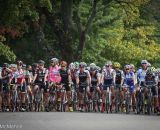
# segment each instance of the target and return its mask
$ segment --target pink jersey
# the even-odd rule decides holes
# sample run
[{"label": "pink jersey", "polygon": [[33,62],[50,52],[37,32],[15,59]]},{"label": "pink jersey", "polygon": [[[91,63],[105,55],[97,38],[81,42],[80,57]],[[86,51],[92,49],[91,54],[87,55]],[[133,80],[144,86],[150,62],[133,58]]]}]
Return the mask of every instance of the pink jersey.
[{"label": "pink jersey", "polygon": [[49,82],[60,83],[61,81],[61,77],[59,71],[60,67],[56,66],[54,67],[50,67],[49,69],[49,73],[48,78]]}]

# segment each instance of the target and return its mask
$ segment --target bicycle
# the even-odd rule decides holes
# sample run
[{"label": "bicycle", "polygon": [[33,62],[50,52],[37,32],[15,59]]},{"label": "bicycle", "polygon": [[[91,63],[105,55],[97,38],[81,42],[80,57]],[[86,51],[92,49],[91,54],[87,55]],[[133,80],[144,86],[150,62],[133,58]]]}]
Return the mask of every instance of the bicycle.
[{"label": "bicycle", "polygon": [[156,86],[154,85],[145,85],[145,86],[147,89],[147,100],[145,97],[144,102],[145,106],[144,109],[146,110],[144,110],[146,114],[150,115],[153,110],[152,107],[152,96],[153,98],[152,93],[152,87]]},{"label": "bicycle", "polygon": [[53,111],[54,107],[55,109],[56,103],[56,89],[55,85],[50,85],[49,96],[49,101],[48,105],[49,111]]},{"label": "bicycle", "polygon": [[105,109],[107,113],[111,112],[112,114],[112,106],[111,93],[112,95],[110,88],[111,87],[107,87],[106,96],[106,101],[105,105],[106,103]]},{"label": "bicycle", "polygon": [[131,95],[129,86],[126,85],[124,95],[124,103],[126,110],[126,114],[129,114],[131,110]]},{"label": "bicycle", "polygon": [[41,89],[38,87],[35,93],[34,98],[35,112],[36,112],[39,111],[37,112],[44,111],[43,98],[43,89]]},{"label": "bicycle", "polygon": [[115,90],[115,111],[117,114],[120,110],[121,104],[122,103],[120,94],[121,92],[121,88],[122,90],[121,85],[120,85],[116,87]]},{"label": "bicycle", "polygon": [[78,98],[78,90],[74,84],[72,84],[71,87],[72,88],[71,91],[71,97],[72,101],[73,111],[78,111],[78,101],[79,103]]},{"label": "bicycle", "polygon": [[140,88],[138,92],[137,90],[136,97],[136,106],[137,114],[140,114],[142,112],[143,114],[144,102],[144,94],[143,93],[144,89],[143,91],[144,88],[140,86]]}]

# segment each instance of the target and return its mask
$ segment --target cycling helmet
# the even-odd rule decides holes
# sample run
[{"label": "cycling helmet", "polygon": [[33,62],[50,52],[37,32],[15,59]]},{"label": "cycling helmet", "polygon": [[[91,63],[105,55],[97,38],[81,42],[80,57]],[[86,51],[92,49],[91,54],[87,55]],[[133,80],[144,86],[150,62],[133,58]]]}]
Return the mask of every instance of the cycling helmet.
[{"label": "cycling helmet", "polygon": [[84,62],[80,62],[79,67],[82,68],[87,67],[87,64]]},{"label": "cycling helmet", "polygon": [[156,71],[155,67],[152,67],[150,68],[151,72],[155,72]]},{"label": "cycling helmet", "polygon": [[134,69],[135,68],[134,64],[130,64],[130,67]]},{"label": "cycling helmet", "polygon": [[97,66],[91,66],[90,69],[90,71],[96,71],[97,70]]},{"label": "cycling helmet", "polygon": [[148,62],[147,65],[147,67],[151,67],[151,63]]},{"label": "cycling helmet", "polygon": [[116,62],[114,64],[114,68],[120,68],[120,63]]},{"label": "cycling helmet", "polygon": [[101,67],[97,66],[96,67],[98,71],[101,71]]},{"label": "cycling helmet", "polygon": [[74,68],[75,70],[75,64],[74,63],[70,63],[69,65],[69,69],[73,70]]},{"label": "cycling helmet", "polygon": [[52,58],[51,61],[51,63],[53,63],[57,64],[59,61],[57,58]]},{"label": "cycling helmet", "polygon": [[42,60],[39,60],[38,63],[40,65],[44,65],[46,63]]},{"label": "cycling helmet", "polygon": [[148,68],[146,74],[147,75],[152,75],[153,73],[151,68]]},{"label": "cycling helmet", "polygon": [[79,69],[79,62],[74,62],[75,68],[75,69]]},{"label": "cycling helmet", "polygon": [[17,63],[17,65],[22,66],[23,64],[24,63],[20,60],[18,60]]},{"label": "cycling helmet", "polygon": [[38,63],[33,63],[32,66],[34,68],[36,68],[38,65]]},{"label": "cycling helmet", "polygon": [[126,66],[125,64],[125,69],[130,69],[131,67],[131,66],[127,64]]},{"label": "cycling helmet", "polygon": [[96,64],[95,63],[91,63],[89,66],[89,67],[96,66]]},{"label": "cycling helmet", "polygon": [[7,63],[3,63],[3,68],[8,68],[9,66],[9,64]]},{"label": "cycling helmet", "polygon": [[67,66],[67,62],[65,61],[61,61],[60,64],[62,67],[66,67]]},{"label": "cycling helmet", "polygon": [[148,61],[147,60],[143,60],[142,59],[141,64],[148,64]]},{"label": "cycling helmet", "polygon": [[112,62],[111,61],[107,61],[105,65],[106,66],[112,66]]},{"label": "cycling helmet", "polygon": [[10,64],[10,68],[16,68],[17,67],[16,64]]}]

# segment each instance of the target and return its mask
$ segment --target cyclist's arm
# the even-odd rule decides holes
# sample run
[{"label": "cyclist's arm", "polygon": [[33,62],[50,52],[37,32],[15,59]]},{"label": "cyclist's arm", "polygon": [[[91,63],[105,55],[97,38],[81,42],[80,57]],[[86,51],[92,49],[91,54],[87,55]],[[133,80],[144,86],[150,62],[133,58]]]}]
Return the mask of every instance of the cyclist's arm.
[{"label": "cyclist's arm", "polygon": [[97,73],[97,87],[100,85],[101,81],[101,74],[99,73]]},{"label": "cyclist's arm", "polygon": [[35,74],[33,78],[33,83],[34,83],[37,77],[37,74]]},{"label": "cyclist's arm", "polygon": [[113,82],[115,85],[116,78],[116,74],[114,70],[113,72]]},{"label": "cyclist's arm", "polygon": [[68,72],[68,80],[70,84],[72,81],[71,75],[71,71],[69,69]]},{"label": "cyclist's arm", "polygon": [[122,76],[121,81],[121,85],[123,85],[124,81],[124,74],[122,70],[121,74]]},{"label": "cyclist's arm", "polygon": [[47,82],[48,72],[48,70],[46,70],[45,77],[44,78],[44,82]]},{"label": "cyclist's arm", "polygon": [[105,72],[103,70],[101,77],[101,82],[100,80],[101,84],[104,84],[104,74]]},{"label": "cyclist's arm", "polygon": [[76,76],[76,85],[79,85],[79,73],[77,71]]},{"label": "cyclist's arm", "polygon": [[87,71],[87,82],[88,86],[91,86],[91,77],[89,71]]}]

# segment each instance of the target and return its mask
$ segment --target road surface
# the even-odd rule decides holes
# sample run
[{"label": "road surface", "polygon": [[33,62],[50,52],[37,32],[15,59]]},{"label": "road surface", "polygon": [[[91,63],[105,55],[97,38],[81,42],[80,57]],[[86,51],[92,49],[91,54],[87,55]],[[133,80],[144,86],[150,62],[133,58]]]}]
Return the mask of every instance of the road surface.
[{"label": "road surface", "polygon": [[117,114],[93,113],[71,113],[67,112],[63,113],[59,112],[48,112],[50,113],[44,112],[30,112],[22,113],[18,112],[16,113],[0,113],[0,130],[3,129],[12,130],[16,129],[23,130],[160,130],[160,116],[156,116],[136,115]]}]

